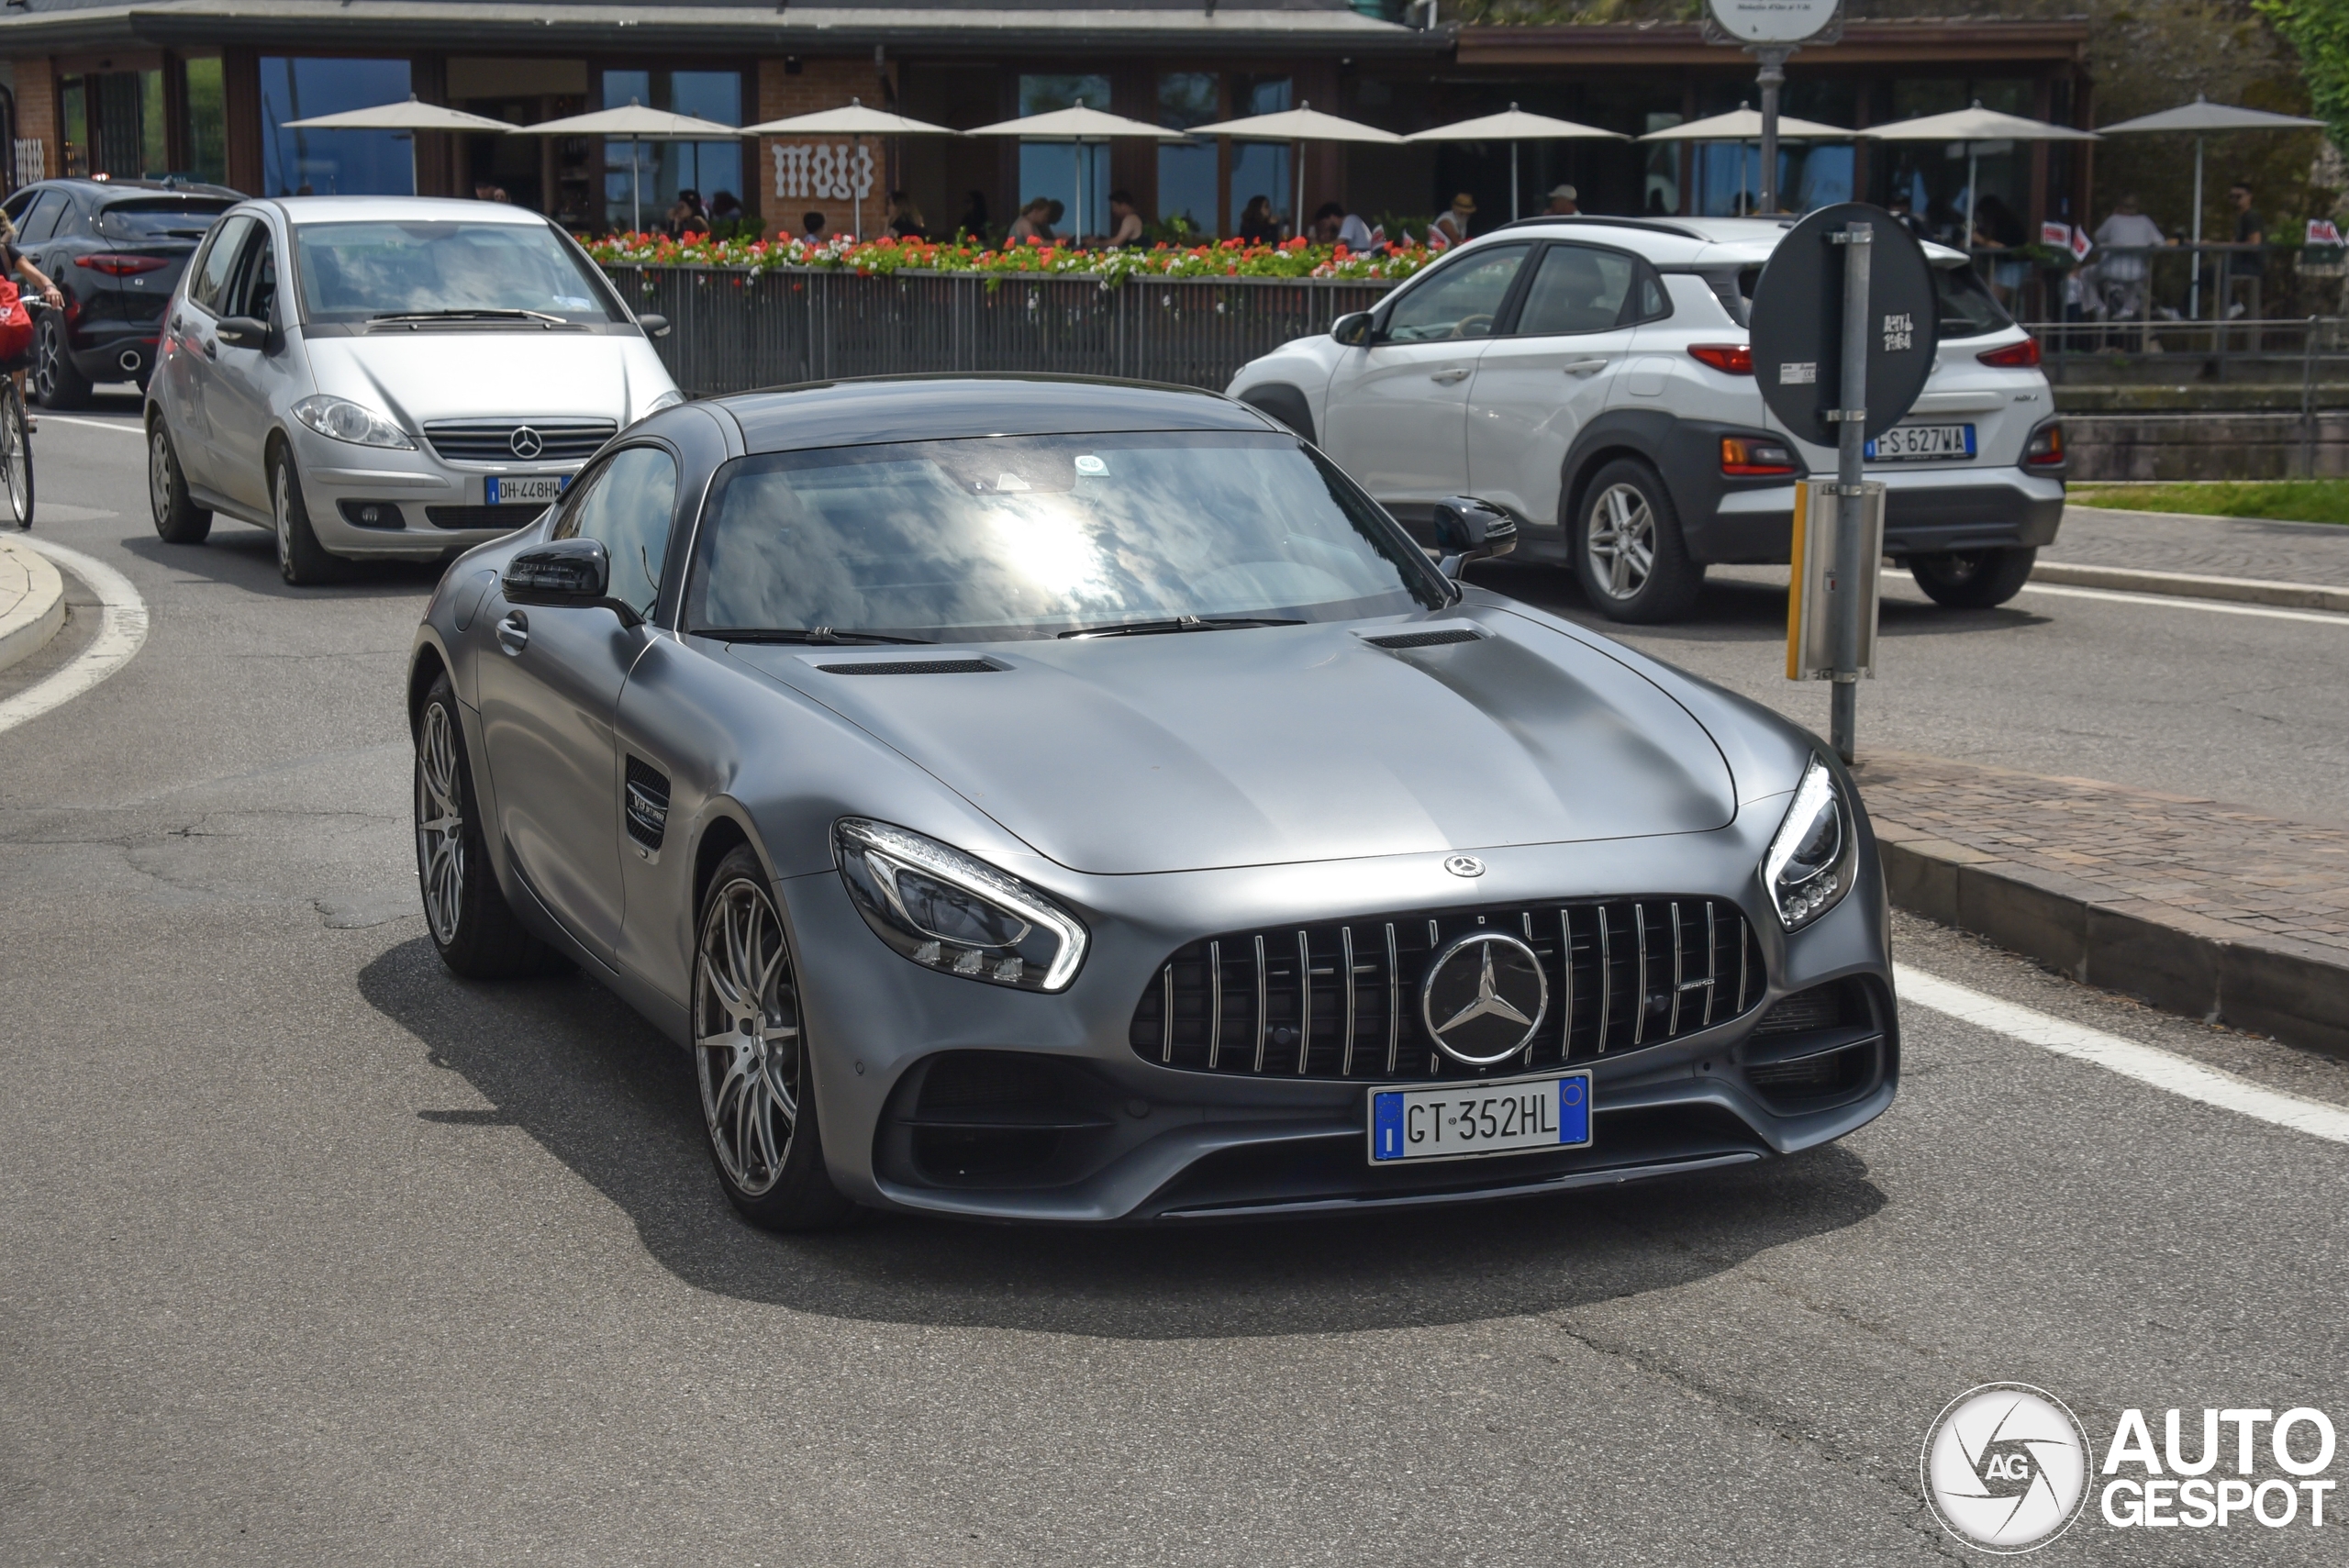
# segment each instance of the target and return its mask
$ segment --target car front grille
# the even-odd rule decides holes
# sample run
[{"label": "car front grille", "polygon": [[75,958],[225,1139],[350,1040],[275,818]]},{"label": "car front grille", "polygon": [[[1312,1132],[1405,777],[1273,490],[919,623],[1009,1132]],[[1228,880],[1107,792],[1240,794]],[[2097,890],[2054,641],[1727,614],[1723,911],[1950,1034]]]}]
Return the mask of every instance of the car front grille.
[{"label": "car front grille", "polygon": [[530,523],[546,510],[547,503],[534,502],[521,504],[484,505],[437,505],[425,507],[427,517],[435,527],[450,529],[510,529]]},{"label": "car front grille", "polygon": [[[423,433],[440,457],[453,462],[507,463],[518,461],[584,462],[618,431],[612,420],[549,419],[508,419],[427,422]],[[540,450],[526,459],[514,448],[515,432],[526,428],[537,434]]]},{"label": "car front grille", "polygon": [[[1741,1016],[1760,1001],[1766,985],[1759,940],[1736,905],[1723,899],[1660,895],[1373,916],[1352,921],[1237,932],[1186,945],[1163,964],[1133,1013],[1129,1040],[1137,1055],[1162,1065],[1242,1075],[1388,1081],[1475,1079],[1578,1062],[1652,1046]],[[1517,937],[1535,952],[1549,990],[1546,1008],[1525,1049],[1489,1067],[1471,1067],[1438,1051],[1420,1016],[1421,984],[1431,958],[1455,939],[1481,929]]]}]

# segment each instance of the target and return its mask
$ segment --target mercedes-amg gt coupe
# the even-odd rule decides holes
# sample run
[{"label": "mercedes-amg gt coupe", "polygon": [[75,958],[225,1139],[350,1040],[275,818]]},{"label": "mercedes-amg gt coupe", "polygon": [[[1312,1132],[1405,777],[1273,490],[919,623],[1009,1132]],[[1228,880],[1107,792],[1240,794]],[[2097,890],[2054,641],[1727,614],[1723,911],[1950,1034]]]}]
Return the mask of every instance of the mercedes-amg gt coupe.
[{"label": "mercedes-amg gt coupe", "polygon": [[755,1223],[807,1228],[869,1208],[1039,1223],[1174,1222],[1519,1196],[1771,1159],[1846,1135],[1889,1106],[1899,1063],[1882,869],[1851,777],[1815,738],[1762,708],[1461,576],[1515,542],[1511,517],[1468,496],[1436,506],[1431,552],[1309,443],[1258,410],[1208,392],[1071,378],[917,377],[793,387],[668,407],[620,431],[540,519],[456,561],[429,603],[409,667],[417,863],[429,933],[451,970],[483,978],[576,964],[685,1049],[724,1192]]}]

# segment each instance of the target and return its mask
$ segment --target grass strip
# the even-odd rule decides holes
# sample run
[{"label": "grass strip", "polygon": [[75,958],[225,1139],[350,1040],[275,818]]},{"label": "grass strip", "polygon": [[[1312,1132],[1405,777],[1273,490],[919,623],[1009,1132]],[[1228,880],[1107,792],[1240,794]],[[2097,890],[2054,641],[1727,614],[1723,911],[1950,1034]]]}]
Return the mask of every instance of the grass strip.
[{"label": "grass strip", "polygon": [[2066,502],[2081,506],[2313,523],[2349,524],[2349,479],[2195,482],[2112,486],[2080,484],[2070,487]]}]

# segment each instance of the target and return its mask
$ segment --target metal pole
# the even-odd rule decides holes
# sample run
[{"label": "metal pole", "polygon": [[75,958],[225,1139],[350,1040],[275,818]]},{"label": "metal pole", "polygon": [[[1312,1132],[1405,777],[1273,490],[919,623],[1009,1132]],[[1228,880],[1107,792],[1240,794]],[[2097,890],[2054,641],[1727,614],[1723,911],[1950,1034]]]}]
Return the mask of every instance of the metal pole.
[{"label": "metal pole", "polygon": [[2196,152],[2191,228],[2192,243],[2188,320],[2199,319],[2199,289],[2203,261],[2202,250],[2204,185],[2204,139],[2199,135],[2195,142]]},{"label": "metal pole", "polygon": [[1830,738],[1840,757],[1848,763],[1854,760],[1856,693],[1862,633],[1859,616],[1863,573],[1877,571],[1878,563],[1862,557],[1865,502],[1863,490],[1872,226],[1854,221],[1839,237],[1845,250],[1837,484],[1839,518],[1832,622],[1833,669]]},{"label": "metal pole", "polygon": [[1511,161],[1511,192],[1510,213],[1511,222],[1516,221],[1520,216],[1519,143],[1513,139],[1510,143]]},{"label": "metal pole", "polygon": [[1777,176],[1776,170],[1780,90],[1785,81],[1784,66],[1793,50],[1782,47],[1765,47],[1753,50],[1760,62],[1758,83],[1761,106],[1759,207],[1763,215],[1774,215],[1778,209]]}]

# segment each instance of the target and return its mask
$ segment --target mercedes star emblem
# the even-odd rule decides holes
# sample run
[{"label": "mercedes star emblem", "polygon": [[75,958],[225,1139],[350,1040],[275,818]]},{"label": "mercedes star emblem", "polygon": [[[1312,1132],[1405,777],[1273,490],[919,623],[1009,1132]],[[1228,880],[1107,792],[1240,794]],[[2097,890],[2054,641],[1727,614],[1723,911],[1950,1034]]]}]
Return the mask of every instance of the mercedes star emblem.
[{"label": "mercedes star emblem", "polygon": [[1460,936],[1441,950],[1430,964],[1421,985],[1421,1018],[1431,1040],[1444,1054],[1467,1066],[1492,1066],[1524,1050],[1546,1016],[1547,982],[1537,954],[1526,942],[1501,931],[1478,930]]},{"label": "mercedes star emblem", "polygon": [[1449,857],[1444,862],[1444,869],[1452,874],[1465,878],[1480,877],[1486,870],[1484,862],[1477,857],[1463,854]]},{"label": "mercedes star emblem", "polygon": [[544,443],[541,435],[529,426],[517,427],[509,438],[509,448],[516,458],[527,461],[537,459],[542,454]]}]

